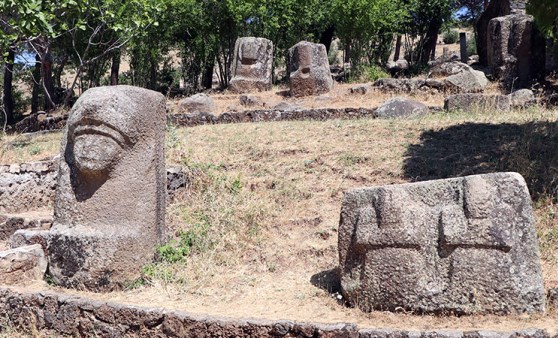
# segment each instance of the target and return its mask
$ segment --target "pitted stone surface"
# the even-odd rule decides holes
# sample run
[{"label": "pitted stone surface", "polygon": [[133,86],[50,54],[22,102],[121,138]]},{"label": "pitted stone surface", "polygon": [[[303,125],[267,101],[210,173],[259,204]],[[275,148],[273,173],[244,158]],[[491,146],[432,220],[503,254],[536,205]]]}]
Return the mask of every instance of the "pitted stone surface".
[{"label": "pitted stone surface", "polygon": [[450,111],[475,112],[478,113],[487,113],[495,111],[509,111],[511,108],[511,97],[507,95],[498,95],[476,94],[457,94],[449,96],[445,99],[444,106],[445,110]]},{"label": "pitted stone surface", "polygon": [[535,81],[544,79],[545,71],[545,49],[546,41],[538,29],[532,16],[523,14],[515,14],[495,18],[491,20],[488,25],[487,44],[487,64],[493,71],[494,75],[502,80],[506,88],[511,89],[524,88],[528,87]]},{"label": "pitted stone surface", "polygon": [[540,258],[530,197],[524,180],[518,173],[498,173],[417,183],[358,189],[348,192],[343,201],[339,231],[339,247],[342,291],[344,295],[351,303],[365,311],[374,309],[393,310],[400,308],[418,312],[493,313],[511,313],[545,311],[545,293],[541,273]]},{"label": "pitted stone surface", "polygon": [[327,93],[333,88],[333,81],[330,70],[326,49],[324,45],[312,43],[307,41],[303,41],[298,43],[289,49],[289,80],[291,96],[299,97],[304,96],[317,95]]},{"label": "pitted stone surface", "polygon": [[25,246],[0,252],[0,283],[5,284],[20,284],[32,281],[42,280],[47,268],[47,260],[41,246],[39,245],[32,245],[28,246]]},{"label": "pitted stone surface", "polygon": [[243,37],[236,40],[233,60],[232,65],[232,77],[229,89],[234,92],[241,93],[246,93],[258,91],[266,91],[272,89],[273,42],[265,38]]},{"label": "pitted stone surface", "polygon": [[142,266],[153,260],[155,246],[159,245],[164,229],[166,179],[164,158],[165,102],[164,96],[156,92],[129,86],[114,86],[89,89],[78,100],[71,111],[63,140],[55,203],[54,222],[48,244],[49,260],[49,270],[55,282],[68,287],[83,287],[94,290],[108,290],[120,287],[124,283],[138,278]]}]

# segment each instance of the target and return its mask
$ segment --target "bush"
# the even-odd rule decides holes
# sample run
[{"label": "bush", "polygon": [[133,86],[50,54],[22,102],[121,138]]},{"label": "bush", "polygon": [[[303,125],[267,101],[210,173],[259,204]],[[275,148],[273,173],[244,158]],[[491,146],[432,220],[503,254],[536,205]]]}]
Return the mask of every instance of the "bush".
[{"label": "bush", "polygon": [[446,44],[454,44],[458,42],[459,38],[459,34],[457,31],[453,30],[449,30],[449,31],[444,33],[443,36],[443,42]]},{"label": "bush", "polygon": [[473,35],[472,37],[467,40],[467,51],[468,55],[475,55],[477,54],[477,50],[476,41]]},{"label": "bush", "polygon": [[350,82],[364,82],[371,81],[369,82],[375,81],[381,78],[387,78],[392,76],[388,73],[378,65],[362,65],[357,68],[350,76]]}]

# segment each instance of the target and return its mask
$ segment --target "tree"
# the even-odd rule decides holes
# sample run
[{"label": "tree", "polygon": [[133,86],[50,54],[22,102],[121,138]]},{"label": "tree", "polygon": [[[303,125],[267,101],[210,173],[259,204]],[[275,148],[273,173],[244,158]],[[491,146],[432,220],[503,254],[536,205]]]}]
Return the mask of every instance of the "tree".
[{"label": "tree", "polygon": [[333,12],[338,13],[335,22],[336,31],[338,36],[341,40],[349,54],[352,65],[353,76],[357,76],[361,70],[360,66],[364,61],[368,64],[374,64],[380,61],[387,61],[390,52],[394,34],[400,30],[403,22],[408,19],[408,12],[401,1],[393,0],[377,0],[373,1],[363,0],[337,0],[334,5]]},{"label": "tree", "polygon": [[552,0],[530,0],[527,6],[527,12],[533,15],[540,30],[547,36],[555,40],[558,40],[558,6],[556,6],[556,2]]}]

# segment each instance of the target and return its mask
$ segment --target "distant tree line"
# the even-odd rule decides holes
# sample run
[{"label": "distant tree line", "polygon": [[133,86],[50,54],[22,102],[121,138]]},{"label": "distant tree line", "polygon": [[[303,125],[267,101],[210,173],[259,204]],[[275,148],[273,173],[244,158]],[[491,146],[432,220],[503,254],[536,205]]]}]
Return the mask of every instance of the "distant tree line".
[{"label": "distant tree line", "polygon": [[[429,61],[435,49],[439,32],[443,25],[453,20],[457,9],[465,7],[468,20],[474,20],[482,10],[483,0],[208,0],[0,0],[0,48],[2,52],[3,74],[3,107],[9,124],[15,122],[13,74],[18,72],[18,67],[27,69],[23,77],[30,89],[32,113],[71,103],[75,91],[81,92],[91,87],[108,84],[125,83],[169,93],[182,81],[191,92],[212,87],[214,68],[218,69],[220,87],[226,88],[230,79],[231,65],[235,40],[243,35],[269,38],[274,43],[275,67],[284,64],[287,49],[300,40],[321,42],[329,49],[334,38],[339,37],[346,61],[350,62],[352,73],[356,76],[365,66],[385,63],[391,52],[396,36],[406,36],[405,57],[411,64],[422,65]],[[131,68],[122,73],[120,63],[125,56]],[[22,65],[14,64],[17,55],[28,58]],[[72,72],[69,83],[63,83],[62,74]],[[171,62],[178,62],[179,68],[171,67]]]}]

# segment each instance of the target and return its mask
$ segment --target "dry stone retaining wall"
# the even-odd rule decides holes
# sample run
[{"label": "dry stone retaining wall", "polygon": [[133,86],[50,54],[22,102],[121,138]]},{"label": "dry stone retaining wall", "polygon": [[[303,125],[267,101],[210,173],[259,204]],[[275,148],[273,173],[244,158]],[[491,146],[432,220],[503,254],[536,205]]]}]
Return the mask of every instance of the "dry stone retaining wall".
[{"label": "dry stone retaining wall", "polygon": [[[54,200],[54,194],[56,187],[56,181],[58,173],[58,160],[45,161],[6,165],[0,165],[0,213],[16,213],[40,208],[48,206],[52,204]],[[176,166],[169,166],[167,169],[167,192],[171,198],[176,191],[186,186],[189,182],[188,173],[184,171],[182,167]]]},{"label": "dry stone retaining wall", "polygon": [[476,331],[441,330],[415,331],[384,329],[359,329],[356,325],[347,323],[329,324],[304,323],[284,320],[280,321],[249,319],[236,319],[194,315],[188,313],[155,308],[148,308],[89,300],[88,299],[51,292],[25,293],[3,288],[0,292],[0,318],[5,320],[0,327],[0,331],[10,328],[19,332],[36,333],[42,336],[57,335],[70,335],[84,337],[320,337],[381,338],[395,337],[408,338],[492,338],[496,337],[515,338],[558,338],[541,329],[534,329],[500,332],[482,330]]}]

